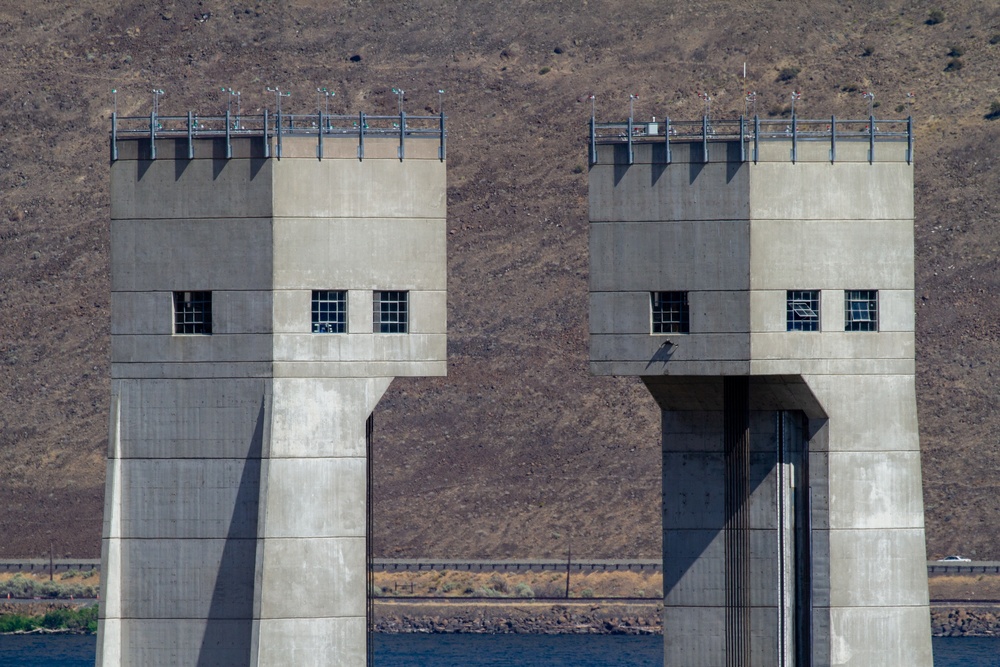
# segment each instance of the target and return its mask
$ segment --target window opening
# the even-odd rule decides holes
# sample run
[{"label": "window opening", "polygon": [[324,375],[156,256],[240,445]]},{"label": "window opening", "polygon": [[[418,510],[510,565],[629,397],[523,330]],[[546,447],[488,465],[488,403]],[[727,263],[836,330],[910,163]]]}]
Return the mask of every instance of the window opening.
[{"label": "window opening", "polygon": [[819,331],[819,290],[788,290],[787,295],[786,321],[787,331]]},{"label": "window opening", "polygon": [[212,333],[212,291],[179,291],[173,293],[174,299],[174,334],[200,334],[207,335]]},{"label": "window opening", "polygon": [[311,312],[312,333],[346,333],[346,290],[312,290]]},{"label": "window opening", "polygon": [[874,290],[847,290],[845,294],[845,331],[878,331],[878,292]]},{"label": "window opening", "polygon": [[373,296],[373,330],[377,333],[408,333],[408,291],[374,291]]},{"label": "window opening", "polygon": [[689,333],[689,315],[688,292],[669,291],[667,292],[651,292],[652,326],[652,333],[656,334],[669,333]]}]

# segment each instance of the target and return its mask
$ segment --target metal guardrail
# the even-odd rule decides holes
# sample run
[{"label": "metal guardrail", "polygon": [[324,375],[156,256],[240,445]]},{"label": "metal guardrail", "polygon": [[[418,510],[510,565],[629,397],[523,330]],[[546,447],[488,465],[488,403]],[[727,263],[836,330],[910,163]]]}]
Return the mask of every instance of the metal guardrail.
[{"label": "metal guardrail", "polygon": [[[449,570],[456,571],[486,572],[566,571],[567,559],[505,560],[414,559],[395,559],[375,558],[373,562],[373,570],[380,572],[401,572]],[[569,561],[571,572],[602,572],[613,571],[662,572],[662,561],[658,559],[634,560],[618,560],[582,559],[578,561]],[[1000,574],[1000,562],[990,561],[953,562],[927,561],[928,574]],[[49,572],[50,563],[48,559],[0,559],[0,572]],[[51,564],[55,572],[101,570],[101,559],[54,559]]]},{"label": "metal guardrail", "polygon": [[352,139],[357,141],[357,156],[360,161],[365,158],[365,138],[398,138],[398,159],[404,160],[407,140],[435,139],[439,142],[438,159],[444,161],[446,153],[446,117],[443,112],[433,116],[411,116],[402,111],[397,115],[371,115],[361,112],[357,115],[313,114],[271,114],[266,110],[260,115],[234,114],[200,116],[190,111],[184,116],[166,116],[151,112],[149,116],[133,116],[119,117],[116,111],[111,116],[111,161],[119,159],[117,142],[121,139],[149,139],[149,159],[156,160],[156,139],[187,139],[187,159],[194,159],[194,139],[224,138],[226,145],[226,159],[232,158],[232,139],[240,137],[259,138],[263,141],[264,157],[269,159],[271,139],[275,139],[275,158],[282,158],[282,139],[289,136],[304,137],[315,137],[317,141],[317,158],[323,159],[324,141],[335,139]]},{"label": "metal guardrail", "polygon": [[911,165],[913,157],[913,117],[902,119],[877,119],[873,116],[863,119],[837,119],[834,115],[826,119],[801,119],[794,115],[788,120],[761,119],[758,115],[751,118],[741,116],[737,119],[711,119],[704,115],[700,121],[672,121],[668,116],[661,121],[637,122],[631,117],[625,121],[600,123],[592,116],[590,120],[590,164],[598,164],[597,144],[626,144],[628,153],[628,165],[634,162],[633,146],[637,143],[661,143],[665,145],[665,163],[672,163],[671,144],[677,142],[701,142],[703,162],[709,159],[709,142],[739,141],[741,163],[750,159],[756,163],[759,159],[761,143],[771,141],[790,141],[792,145],[791,160],[796,163],[799,142],[826,141],[830,146],[830,161],[835,163],[838,140],[867,141],[869,145],[868,160],[874,162],[876,141],[907,141],[906,162]]}]

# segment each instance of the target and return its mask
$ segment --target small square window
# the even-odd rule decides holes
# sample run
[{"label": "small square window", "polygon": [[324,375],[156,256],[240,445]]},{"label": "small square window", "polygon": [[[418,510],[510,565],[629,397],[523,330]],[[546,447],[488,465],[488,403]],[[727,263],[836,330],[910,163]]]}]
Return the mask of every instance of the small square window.
[{"label": "small square window", "polygon": [[373,331],[377,333],[408,333],[408,291],[374,291],[373,296]]},{"label": "small square window", "polygon": [[819,290],[789,290],[786,294],[787,300],[786,317],[787,331],[819,331]]},{"label": "small square window", "polygon": [[198,334],[207,335],[212,333],[212,291],[179,291],[173,293],[174,301],[174,334]]},{"label": "small square window", "polygon": [[878,331],[878,292],[874,290],[847,290],[845,294],[845,331]]},{"label": "small square window", "polygon": [[651,292],[652,328],[652,333],[656,334],[671,333],[689,333],[689,315],[688,296],[687,292]]},{"label": "small square window", "polygon": [[346,290],[313,290],[311,311],[312,333],[346,333]]}]

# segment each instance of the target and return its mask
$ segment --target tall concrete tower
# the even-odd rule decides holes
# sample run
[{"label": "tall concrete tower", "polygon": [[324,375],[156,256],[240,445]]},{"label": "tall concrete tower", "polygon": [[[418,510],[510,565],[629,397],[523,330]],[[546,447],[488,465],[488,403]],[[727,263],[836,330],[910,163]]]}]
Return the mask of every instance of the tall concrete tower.
[{"label": "tall concrete tower", "polygon": [[695,123],[592,124],[590,184],[590,360],[594,375],[640,376],[662,409],[665,666],[672,667],[805,667],[893,665],[931,667],[931,654],[920,460],[914,386],[914,313],[912,124],[908,121],[846,121],[717,122],[704,119]]},{"label": "tall concrete tower", "polygon": [[189,116],[114,119],[111,146],[112,317],[112,403],[103,548],[102,608],[97,664],[111,666],[358,666],[366,663],[366,563],[370,414],[395,376],[444,376],[446,369],[446,180],[444,118],[292,116],[208,118]]}]

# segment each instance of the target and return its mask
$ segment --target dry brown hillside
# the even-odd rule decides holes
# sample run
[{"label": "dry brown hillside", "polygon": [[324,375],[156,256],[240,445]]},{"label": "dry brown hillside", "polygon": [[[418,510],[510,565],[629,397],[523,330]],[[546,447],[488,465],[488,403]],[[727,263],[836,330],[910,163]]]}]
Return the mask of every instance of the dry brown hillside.
[{"label": "dry brown hillside", "polygon": [[[405,88],[407,110],[435,109],[440,86],[449,118],[450,372],[446,379],[396,381],[376,413],[376,549],[383,556],[542,557],[565,553],[596,556],[656,556],[660,550],[658,413],[635,381],[589,378],[586,364],[587,212],[584,136],[592,92],[602,119],[624,118],[629,92],[640,95],[635,114],[693,118],[701,113],[696,90],[712,93],[716,115],[735,115],[742,107],[741,70],[746,60],[762,114],[781,114],[793,88],[802,91],[802,116],[862,116],[861,90],[875,90],[879,115],[902,116],[906,91],[914,91],[918,140],[916,205],[919,406],[923,441],[929,553],[1000,559],[1000,415],[997,411],[1000,339],[997,145],[1000,123],[983,118],[1000,92],[1000,9],[995,3],[951,0],[940,22],[927,24],[938,4],[919,1],[543,2],[307,0],[269,1],[76,0],[62,4],[9,0],[0,5],[0,190],[0,558],[47,553],[92,558],[99,553],[109,381],[108,181],[107,138],[113,86],[123,113],[148,114],[152,86],[163,88],[162,111],[216,113],[225,107],[219,86],[237,87],[250,110],[269,103],[265,85],[293,91],[285,110],[312,112],[317,85],[336,90],[335,110],[389,111],[395,103],[390,87]],[[800,70],[789,82],[776,81],[783,67]]]}]

